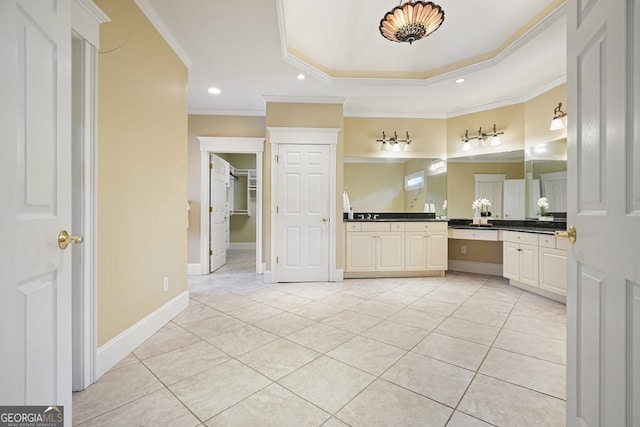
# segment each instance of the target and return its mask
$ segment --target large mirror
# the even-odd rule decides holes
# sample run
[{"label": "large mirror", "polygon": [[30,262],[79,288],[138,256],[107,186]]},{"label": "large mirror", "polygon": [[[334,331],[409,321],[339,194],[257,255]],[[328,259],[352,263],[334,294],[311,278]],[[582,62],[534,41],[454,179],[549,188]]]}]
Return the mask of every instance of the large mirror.
[{"label": "large mirror", "polygon": [[448,159],[448,214],[450,218],[472,218],[475,213],[472,207],[473,201],[479,198],[487,198],[491,203],[490,211],[492,218],[513,220],[525,218],[525,159],[524,150],[513,150],[515,151],[484,154],[476,154]]},{"label": "large mirror", "polygon": [[353,157],[346,157],[344,161],[344,184],[352,207],[355,212],[434,212],[438,218],[446,216],[447,184],[447,165],[445,161],[440,159],[375,158]]},{"label": "large mirror", "polygon": [[548,212],[562,217],[566,215],[567,192],[567,142],[565,138],[525,149],[526,160],[525,164],[526,184],[526,217],[536,218],[538,210],[537,201],[542,197],[547,198],[549,206]]}]

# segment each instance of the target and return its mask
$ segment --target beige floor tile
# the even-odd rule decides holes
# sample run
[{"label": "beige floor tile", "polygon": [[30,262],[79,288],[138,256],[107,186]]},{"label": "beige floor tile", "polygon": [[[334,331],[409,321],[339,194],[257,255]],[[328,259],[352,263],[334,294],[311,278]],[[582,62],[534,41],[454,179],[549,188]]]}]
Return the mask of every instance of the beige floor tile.
[{"label": "beige floor tile", "polygon": [[73,393],[73,424],[81,423],[112,410],[125,404],[163,388],[163,386],[153,374],[139,362],[107,373],[84,391]]},{"label": "beige floor tile", "polygon": [[245,294],[246,297],[258,302],[264,302],[270,299],[281,297],[286,295],[286,293],[272,288],[267,288],[265,289],[261,289]]},{"label": "beige floor tile", "polygon": [[388,318],[389,321],[392,321],[421,329],[427,332],[429,332],[436,328],[446,317],[436,314],[418,310],[415,310],[411,308],[405,308]]},{"label": "beige floor tile", "polygon": [[502,426],[534,427],[547,426],[564,426],[566,421],[565,401],[514,385],[479,374],[475,378],[457,409],[492,424]]},{"label": "beige floor tile", "polygon": [[385,303],[374,300],[370,300],[362,303],[351,308],[351,311],[353,311],[382,319],[387,318],[404,308],[398,305]]},{"label": "beige floor tile", "polygon": [[482,289],[470,297],[462,306],[465,307],[472,307],[481,308],[494,311],[508,314],[511,313],[516,301],[520,296],[515,295],[513,300],[506,301],[500,298],[491,291],[482,292]]},{"label": "beige floor tile", "polygon": [[255,325],[260,328],[282,337],[286,336],[315,323],[315,321],[288,312],[284,312],[275,316],[256,322]]},{"label": "beige floor tile", "polygon": [[378,379],[348,404],[338,412],[337,417],[354,427],[361,426],[365,427],[410,426],[427,426],[440,427],[445,425],[452,411],[447,407],[389,382]]},{"label": "beige floor tile", "polygon": [[372,339],[361,336],[357,336],[326,354],[328,356],[363,370],[374,375],[378,376],[402,357],[406,351],[394,346],[389,345]]},{"label": "beige floor tile", "polygon": [[509,314],[478,307],[468,306],[464,304],[453,313],[451,317],[500,328],[504,324]]},{"label": "beige floor tile", "polygon": [[428,295],[424,297],[417,300],[409,306],[409,308],[423,311],[435,314],[442,316],[448,316],[452,314],[461,304],[442,301],[436,299],[430,298]]},{"label": "beige floor tile", "polygon": [[433,282],[440,279],[440,278],[410,278],[407,282],[403,283],[400,287],[394,289],[395,292],[401,292],[407,295],[411,295],[419,297],[422,297],[426,295],[430,292],[442,285],[445,282]]},{"label": "beige floor tile", "polygon": [[145,360],[144,363],[165,385],[169,385],[179,381],[229,360],[229,357],[205,341],[198,342]]},{"label": "beige floor tile", "polygon": [[366,301],[366,299],[355,296],[342,293],[336,293],[336,294],[318,299],[317,302],[321,303],[335,306],[340,307],[344,309],[348,309],[354,306]]},{"label": "beige floor tile", "polygon": [[324,320],[322,322],[340,329],[346,330],[355,334],[359,334],[379,323],[382,319],[349,310],[348,310]]},{"label": "beige floor tile", "polygon": [[362,335],[388,344],[408,350],[412,348],[423,339],[427,336],[428,332],[422,329],[387,320],[385,320],[364,332]]},{"label": "beige floor tile", "polygon": [[323,424],[322,423],[322,427],[349,427],[349,426],[341,421],[334,417],[332,417]]},{"label": "beige floor tile", "polygon": [[130,353],[126,356],[110,369],[110,371],[113,371],[133,364],[140,363],[139,359],[132,353]]},{"label": "beige floor tile", "polygon": [[469,283],[465,281],[459,281],[453,280],[437,289],[444,291],[453,292],[463,294],[469,296],[473,294],[477,291],[482,287],[482,283]]},{"label": "beige floor tile", "polygon": [[207,420],[270,384],[270,380],[233,359],[168,387],[200,420]]},{"label": "beige floor tile", "polygon": [[182,325],[182,327],[204,340],[213,339],[218,335],[229,329],[237,329],[247,324],[242,321],[226,315],[225,316],[204,319],[199,321],[192,322]]},{"label": "beige floor tile", "polygon": [[312,427],[318,426],[330,418],[330,414],[318,408],[285,389],[277,384],[273,384],[260,391],[211,419],[206,424],[210,427],[235,426],[242,427],[256,426],[273,427],[289,426]]},{"label": "beige floor tile", "polygon": [[216,298],[212,298],[207,300],[207,304],[213,308],[220,311],[224,313],[228,313],[232,311],[247,307],[256,303],[255,301],[249,298],[239,295],[232,294],[228,295],[223,295]]},{"label": "beige floor tile", "polygon": [[242,355],[237,359],[273,380],[277,380],[290,373],[321,355],[314,351],[290,341],[283,339],[279,339]]},{"label": "beige floor tile", "polygon": [[315,321],[323,320],[341,312],[344,311],[344,308],[315,301],[304,305],[288,310],[292,313]]},{"label": "beige floor tile", "polygon": [[420,296],[413,295],[405,292],[404,288],[397,288],[383,293],[375,297],[372,301],[375,301],[404,307],[412,303],[417,300]]},{"label": "beige floor tile", "polygon": [[505,323],[504,328],[507,329],[545,337],[552,339],[566,341],[566,325],[547,320],[520,316],[520,315],[511,314]]},{"label": "beige floor tile", "polygon": [[96,418],[81,424],[82,427],[133,426],[146,427],[167,426],[165,427],[182,426],[187,427],[200,425],[200,421],[171,393],[164,388],[138,399]]},{"label": "beige floor tile", "polygon": [[490,427],[491,425],[484,422],[478,419],[458,411],[456,411],[451,418],[446,427]]},{"label": "beige floor tile", "polygon": [[265,304],[259,303],[253,305],[230,312],[229,315],[243,321],[251,324],[274,316],[283,313],[283,311]]},{"label": "beige floor tile", "polygon": [[513,314],[525,317],[549,320],[557,323],[566,324],[566,308],[565,304],[546,298],[527,293],[522,295],[514,307]]},{"label": "beige floor tile", "polygon": [[470,294],[458,292],[450,289],[451,288],[445,289],[441,287],[427,294],[428,298],[451,303],[454,304],[461,304],[465,302],[470,296]]},{"label": "beige floor tile", "polygon": [[448,318],[434,331],[441,334],[463,339],[481,344],[488,345],[492,344],[500,329],[496,327],[481,324],[460,319]]},{"label": "beige floor tile", "polygon": [[522,292],[520,289],[510,285],[493,286],[486,284],[473,295],[471,299],[479,299],[486,298],[491,301],[494,300],[498,300],[509,304],[514,305],[519,298]]},{"label": "beige floor tile", "polygon": [[227,329],[220,334],[208,340],[207,341],[229,355],[235,357],[278,339],[278,336],[251,325],[246,324],[237,328]]},{"label": "beige floor tile", "polygon": [[365,388],[376,378],[362,371],[330,358],[322,356],[280,380],[280,384],[291,391],[328,412],[333,414]]},{"label": "beige floor tile", "polygon": [[140,359],[144,360],[167,352],[196,342],[200,340],[198,337],[181,327],[171,322],[167,324],[141,345],[133,351],[134,355]]},{"label": "beige floor tile", "polygon": [[426,356],[474,371],[478,369],[489,349],[489,346],[484,345],[436,333],[432,333],[416,346],[412,351]]},{"label": "beige floor tile", "polygon": [[494,347],[529,356],[561,364],[566,365],[566,342],[562,340],[555,340],[541,336],[528,334],[521,332],[503,329],[499,334],[495,342]]},{"label": "beige floor tile", "polygon": [[566,399],[566,367],[563,365],[534,358],[498,349],[492,348],[489,352],[479,371],[480,373],[537,391],[562,399]]},{"label": "beige floor tile", "polygon": [[283,310],[287,311],[295,308],[301,305],[306,304],[313,302],[313,300],[308,298],[304,298],[296,295],[287,294],[282,296],[266,300],[264,303],[273,307]]},{"label": "beige floor tile", "polygon": [[222,316],[224,314],[208,306],[193,299],[190,299],[189,306],[177,316],[172,320],[175,324],[181,325],[192,322],[205,319],[211,317],[215,317]]},{"label": "beige floor tile", "polygon": [[317,323],[287,336],[287,339],[323,354],[348,341],[355,336],[353,333],[321,323]]},{"label": "beige floor tile", "polygon": [[441,403],[453,407],[457,404],[474,376],[474,372],[410,352],[383,374],[382,378]]}]

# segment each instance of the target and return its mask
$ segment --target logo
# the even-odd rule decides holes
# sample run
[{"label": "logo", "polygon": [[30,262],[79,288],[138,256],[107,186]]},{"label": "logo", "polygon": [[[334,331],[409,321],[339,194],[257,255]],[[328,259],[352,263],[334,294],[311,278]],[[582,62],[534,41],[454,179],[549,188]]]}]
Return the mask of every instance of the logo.
[{"label": "logo", "polygon": [[0,427],[63,427],[64,423],[64,406],[0,406]]}]

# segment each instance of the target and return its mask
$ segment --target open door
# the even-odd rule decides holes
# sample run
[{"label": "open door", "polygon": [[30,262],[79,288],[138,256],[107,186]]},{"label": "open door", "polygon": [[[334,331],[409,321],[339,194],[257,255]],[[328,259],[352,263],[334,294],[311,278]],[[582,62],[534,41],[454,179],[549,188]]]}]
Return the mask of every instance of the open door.
[{"label": "open door", "polygon": [[640,73],[640,2],[636,0],[569,0],[567,4],[568,14],[568,93],[568,225],[576,225],[577,239],[570,249],[567,306],[568,344],[567,377],[567,426],[640,426],[640,271],[638,264],[640,249]]},{"label": "open door", "polygon": [[214,271],[226,264],[226,258],[227,242],[229,234],[229,217],[227,199],[227,188],[229,181],[229,173],[230,167],[229,163],[215,154],[210,154],[210,195],[209,199],[210,227],[210,234],[209,238],[210,246],[210,272]]}]

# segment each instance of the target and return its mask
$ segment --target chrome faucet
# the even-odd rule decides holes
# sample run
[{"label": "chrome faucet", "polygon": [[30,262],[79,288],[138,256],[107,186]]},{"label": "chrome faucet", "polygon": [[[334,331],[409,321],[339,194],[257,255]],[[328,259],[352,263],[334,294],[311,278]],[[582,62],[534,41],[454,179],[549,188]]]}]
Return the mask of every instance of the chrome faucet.
[{"label": "chrome faucet", "polygon": [[370,220],[371,218],[372,220],[372,217],[370,213],[367,213],[366,215],[366,219]]},{"label": "chrome faucet", "polygon": [[376,219],[378,219],[379,215],[380,214],[374,214],[373,217],[374,221]]}]

